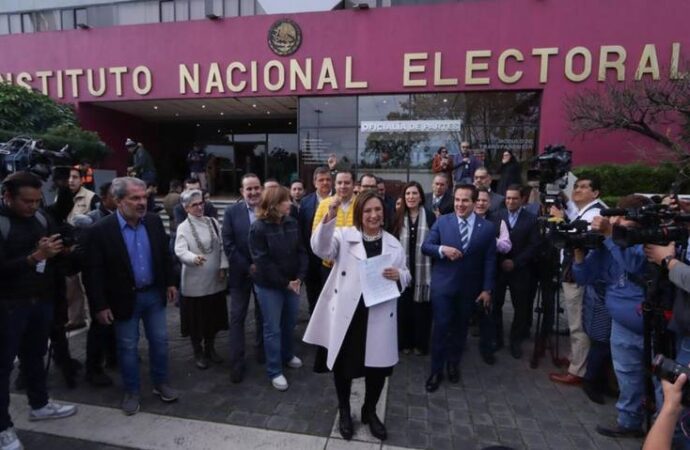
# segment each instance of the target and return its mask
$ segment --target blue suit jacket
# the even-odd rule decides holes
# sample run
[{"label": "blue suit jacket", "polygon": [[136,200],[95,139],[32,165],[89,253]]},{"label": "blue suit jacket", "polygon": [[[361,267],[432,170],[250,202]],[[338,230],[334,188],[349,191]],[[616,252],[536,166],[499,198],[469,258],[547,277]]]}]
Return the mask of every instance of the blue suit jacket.
[{"label": "blue suit jacket", "polygon": [[317,198],[317,194],[314,192],[307,195],[301,200],[298,216],[298,220],[300,229],[300,233],[305,247],[311,260],[315,258],[318,259],[318,264],[320,264],[320,259],[314,255],[313,251],[312,251],[310,242],[314,217],[318,207]]},{"label": "blue suit jacket", "polygon": [[249,272],[249,268],[252,263],[252,259],[249,249],[249,234],[250,224],[249,213],[245,202],[241,201],[225,208],[222,229],[222,233],[224,250],[228,259],[230,269],[228,276],[229,287],[239,287],[244,283],[250,281]]},{"label": "blue suit jacket", "polygon": [[431,292],[432,298],[437,295],[450,296],[459,296],[464,300],[475,300],[481,291],[490,291],[494,288],[496,265],[496,232],[495,227],[492,223],[477,216],[467,250],[461,259],[455,261],[445,258],[441,259],[439,255],[439,249],[441,245],[451,246],[460,249],[461,245],[457,218],[454,213],[440,216],[432,227],[422,247],[422,252],[433,259],[431,278]]}]

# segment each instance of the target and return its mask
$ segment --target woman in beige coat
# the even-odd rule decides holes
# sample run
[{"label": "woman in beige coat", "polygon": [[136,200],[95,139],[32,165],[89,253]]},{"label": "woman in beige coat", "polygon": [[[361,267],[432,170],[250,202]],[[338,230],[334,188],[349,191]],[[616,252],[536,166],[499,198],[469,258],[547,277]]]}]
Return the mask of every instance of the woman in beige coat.
[{"label": "woman in beige coat", "polygon": [[382,272],[386,279],[397,281],[401,290],[410,282],[410,274],[405,264],[405,256],[401,245],[395,237],[383,230],[385,220],[383,199],[373,191],[365,191],[359,195],[354,206],[354,227],[335,228],[338,201],[331,203],[328,213],[312,235],[311,243],[314,253],[322,259],[334,260],[334,266],[325,284],[305,333],[304,341],[318,346],[315,368],[317,372],[333,371],[339,406],[340,422],[340,432],[344,439],[352,439],[353,427],[350,412],[350,386],[353,378],[365,377],[366,390],[361,419],[364,424],[369,424],[372,434],[382,440],[387,438],[386,428],[376,415],[376,405],[385,382],[398,360],[397,331],[397,298],[368,307],[364,304],[360,279],[360,261],[383,254],[392,254],[392,265]]}]

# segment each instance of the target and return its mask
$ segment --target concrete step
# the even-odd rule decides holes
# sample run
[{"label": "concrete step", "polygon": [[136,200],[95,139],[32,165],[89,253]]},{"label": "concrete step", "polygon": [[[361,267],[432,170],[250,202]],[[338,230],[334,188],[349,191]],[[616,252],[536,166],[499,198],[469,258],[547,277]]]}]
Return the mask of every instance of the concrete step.
[{"label": "concrete step", "polygon": [[[226,207],[235,204],[239,199],[227,198],[221,198],[219,199],[211,199],[211,202],[217,211],[218,220],[222,227],[224,211]],[[158,213],[161,218],[166,229],[169,233],[169,230],[170,219],[165,209],[160,209],[162,210]],[[162,207],[162,197],[156,198],[156,205]]]}]

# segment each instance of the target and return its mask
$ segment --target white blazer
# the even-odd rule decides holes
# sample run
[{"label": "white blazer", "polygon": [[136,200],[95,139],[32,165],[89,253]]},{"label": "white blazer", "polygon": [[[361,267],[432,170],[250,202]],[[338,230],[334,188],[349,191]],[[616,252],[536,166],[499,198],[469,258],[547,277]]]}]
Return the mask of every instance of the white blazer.
[{"label": "white blazer", "polygon": [[[359,262],[367,258],[360,231],[353,227],[341,227],[336,229],[336,219],[319,224],[311,238],[312,251],[320,258],[334,260],[334,265],[321,293],[304,335],[305,342],[322,346],[328,350],[327,367],[332,369],[362,294],[359,271]],[[389,367],[395,365],[398,361],[397,326],[397,299],[378,304],[369,308],[365,357],[365,367]],[[404,289],[410,283],[411,275],[406,266],[403,248],[397,239],[391,234],[383,232],[382,254],[393,254],[394,265],[400,272],[400,283]]]}]

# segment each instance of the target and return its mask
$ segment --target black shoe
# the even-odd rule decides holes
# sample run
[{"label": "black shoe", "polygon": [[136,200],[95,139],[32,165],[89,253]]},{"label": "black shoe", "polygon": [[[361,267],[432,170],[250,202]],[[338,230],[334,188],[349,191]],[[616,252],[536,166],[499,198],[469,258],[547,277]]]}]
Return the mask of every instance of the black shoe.
[{"label": "black shoe", "polygon": [[456,384],[459,382],[460,378],[458,367],[458,363],[448,363],[447,365],[447,369],[448,379],[450,383]]},{"label": "black shoe", "polygon": [[85,375],[85,380],[90,384],[95,387],[103,387],[112,386],[113,382],[112,378],[108,376],[108,375],[101,371],[87,371]]},{"label": "black shoe", "polygon": [[605,404],[604,396],[602,392],[598,389],[592,385],[592,383],[585,380],[582,386],[583,390],[589,399],[593,402],[599,404]]},{"label": "black shoe", "polygon": [[496,359],[493,353],[481,353],[482,360],[488,365],[494,365],[496,361]]},{"label": "black shoe", "polygon": [[361,412],[361,420],[363,424],[368,424],[371,434],[375,437],[383,441],[387,439],[387,431],[384,424],[379,419],[376,414],[375,407],[368,407],[367,405],[363,405]]},{"label": "black shoe", "polygon": [[206,356],[203,352],[199,351],[194,354],[195,365],[198,369],[203,370],[208,369],[208,360]]},{"label": "black shoe", "polygon": [[511,356],[516,359],[520,359],[521,358],[523,353],[522,352],[521,346],[519,342],[511,342],[510,347]]},{"label": "black shoe", "polygon": [[623,427],[619,425],[612,427],[604,427],[597,424],[596,429],[597,433],[607,437],[618,438],[640,438],[644,437],[644,432],[640,429],[632,429]]},{"label": "black shoe", "polygon": [[231,369],[231,371],[230,378],[232,383],[238,383],[242,382],[244,375],[244,369],[241,367],[235,367]]},{"label": "black shoe", "polygon": [[219,364],[223,362],[223,359],[218,355],[213,346],[206,346],[205,348],[205,352],[204,352],[207,359],[216,364]]},{"label": "black shoe", "polygon": [[426,382],[425,387],[427,392],[435,392],[439,387],[443,379],[443,376],[441,372],[437,372],[439,373],[434,373],[430,375]]},{"label": "black shoe", "polygon": [[339,431],[344,440],[351,440],[354,433],[353,424],[349,408],[339,408]]}]

